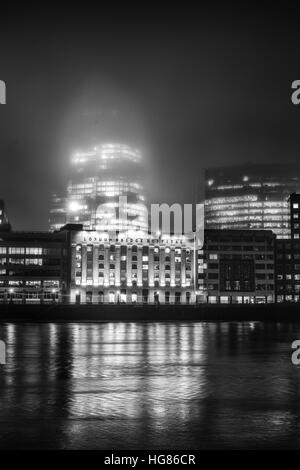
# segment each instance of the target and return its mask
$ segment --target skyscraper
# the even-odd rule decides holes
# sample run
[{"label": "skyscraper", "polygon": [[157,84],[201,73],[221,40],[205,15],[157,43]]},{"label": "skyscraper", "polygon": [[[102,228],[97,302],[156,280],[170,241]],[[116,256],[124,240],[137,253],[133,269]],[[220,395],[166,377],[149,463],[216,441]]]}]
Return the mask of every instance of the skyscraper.
[{"label": "skyscraper", "polygon": [[[148,225],[148,218],[142,182],[143,176],[142,156],[138,150],[123,144],[103,143],[87,151],[75,153],[71,161],[72,168],[71,175],[65,195],[53,195],[52,206],[50,213],[50,229],[56,230],[66,223],[72,223],[83,224],[85,230],[110,231],[121,231],[136,230],[147,231]],[[122,198],[121,210],[119,205],[120,197]]]},{"label": "skyscraper", "polygon": [[0,230],[10,229],[10,226],[6,210],[5,209],[5,204],[3,200],[0,200]]}]

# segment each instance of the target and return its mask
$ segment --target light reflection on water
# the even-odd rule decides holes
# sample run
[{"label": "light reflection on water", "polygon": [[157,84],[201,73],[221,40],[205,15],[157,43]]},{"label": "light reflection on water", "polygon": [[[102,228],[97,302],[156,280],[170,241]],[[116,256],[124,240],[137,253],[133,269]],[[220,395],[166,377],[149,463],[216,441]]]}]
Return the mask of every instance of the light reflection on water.
[{"label": "light reflection on water", "polygon": [[300,324],[228,323],[179,323],[97,323],[0,325],[0,338],[7,343],[7,364],[0,369],[0,448],[67,448],[96,449],[174,448],[189,449],[229,448],[300,448],[299,412],[300,368],[291,364],[291,341],[300,338]]}]

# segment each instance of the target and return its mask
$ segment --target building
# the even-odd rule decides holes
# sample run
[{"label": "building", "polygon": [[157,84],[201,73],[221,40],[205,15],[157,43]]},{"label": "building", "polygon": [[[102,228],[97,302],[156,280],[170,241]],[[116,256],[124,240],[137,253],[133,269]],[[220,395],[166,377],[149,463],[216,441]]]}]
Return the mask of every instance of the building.
[{"label": "building", "polygon": [[8,231],[0,232],[0,302],[27,303],[62,302],[68,302],[69,298],[70,272],[69,246],[70,242],[69,236],[70,232],[66,229],[56,233],[46,232],[16,232]]},{"label": "building", "polygon": [[[57,230],[67,223],[83,224],[85,229],[102,231],[117,230],[148,230],[148,216],[142,182],[143,176],[143,168],[142,155],[138,150],[122,144],[106,143],[94,147],[91,151],[77,152],[73,157],[71,163],[71,177],[64,195],[55,194],[52,199],[52,206],[50,212],[50,230]],[[119,205],[119,197],[127,198],[123,202]]]},{"label": "building", "polygon": [[71,241],[71,276],[70,295],[71,303],[114,303],[187,304],[195,302],[194,272],[194,256],[190,245],[184,237],[164,236],[154,239],[146,234],[129,238],[121,234],[117,237],[111,239],[108,233],[96,231],[84,231],[80,232],[72,232]]},{"label": "building", "polygon": [[289,204],[290,216],[290,235],[292,242],[296,242],[297,245],[299,243],[296,241],[300,239],[300,194],[294,193],[292,193],[289,198],[288,200]]},{"label": "building", "polygon": [[277,240],[276,245],[276,298],[277,302],[300,302],[300,218],[300,194],[292,193],[288,201],[289,202],[290,222],[290,238],[286,240]]},{"label": "building", "polygon": [[290,213],[288,198],[291,193],[300,191],[300,164],[287,164],[242,165],[208,169],[205,172],[205,222],[206,228],[223,230],[232,229],[255,229],[272,230],[280,238],[290,238],[289,225]]},{"label": "building", "polygon": [[275,301],[275,235],[270,231],[255,230],[251,231],[243,230],[205,230],[205,240],[203,249],[198,251],[198,301],[209,303],[267,303]]},{"label": "building", "polygon": [[0,200],[0,231],[9,230],[10,230],[10,226],[7,213],[6,211],[5,204],[3,200]]}]

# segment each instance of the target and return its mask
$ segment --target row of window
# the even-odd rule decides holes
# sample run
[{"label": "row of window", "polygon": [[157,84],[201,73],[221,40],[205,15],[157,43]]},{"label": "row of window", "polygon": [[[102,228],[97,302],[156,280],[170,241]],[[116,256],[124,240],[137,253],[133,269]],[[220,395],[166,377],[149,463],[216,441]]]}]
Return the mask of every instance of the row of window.
[{"label": "row of window", "polygon": [[0,254],[9,254],[18,255],[22,254],[31,255],[41,255],[60,256],[62,252],[63,251],[59,248],[53,248],[31,247],[12,247],[0,246]]},{"label": "row of window", "polygon": [[[121,262],[126,262],[127,260],[127,255],[123,255],[119,257]],[[131,257],[131,261],[133,262],[137,262],[139,260],[138,259],[137,255],[132,255]],[[110,254],[112,255],[109,255],[109,261],[116,261],[116,257],[114,254]],[[174,261],[175,259],[175,263],[181,263],[181,256],[175,256]],[[104,261],[105,257],[104,254],[100,254],[98,257],[99,262],[100,261]],[[156,255],[153,256],[153,260],[154,262],[158,262],[160,261],[160,257]],[[142,256],[142,262],[149,262],[149,257],[147,256]],[[171,257],[169,256],[165,256],[163,260],[165,262],[169,262],[171,261]],[[187,256],[185,260],[187,264],[188,263],[191,262],[191,258]],[[77,255],[76,258],[78,260],[82,260],[81,255]],[[92,262],[92,258],[90,258],[91,260]]]},{"label": "row of window", "polygon": [[[226,281],[224,291],[248,291],[250,290],[246,286],[242,286],[240,281],[237,280],[232,283],[231,281]],[[255,290],[257,291],[261,291],[268,290],[266,291],[274,290],[274,284],[271,284],[259,283],[255,285]],[[210,283],[206,285],[206,289],[208,290],[219,291],[219,284],[212,284]]]},{"label": "row of window", "polygon": [[300,281],[300,274],[277,274],[277,280],[293,280]]},{"label": "row of window", "polygon": [[198,259],[202,259],[202,258],[211,260],[226,259],[255,259],[256,261],[265,260],[273,260],[275,255],[271,254],[261,254],[257,255],[237,254],[225,254],[209,253],[208,256],[202,255],[204,254],[199,253],[198,255]]},{"label": "row of window", "polygon": [[15,287],[25,287],[23,286],[32,287],[55,288],[59,288],[60,285],[60,281],[56,280],[46,280],[42,281],[38,280],[32,281],[34,280],[28,281],[21,280],[17,281],[12,280],[6,281],[1,281],[0,285],[2,286]]}]

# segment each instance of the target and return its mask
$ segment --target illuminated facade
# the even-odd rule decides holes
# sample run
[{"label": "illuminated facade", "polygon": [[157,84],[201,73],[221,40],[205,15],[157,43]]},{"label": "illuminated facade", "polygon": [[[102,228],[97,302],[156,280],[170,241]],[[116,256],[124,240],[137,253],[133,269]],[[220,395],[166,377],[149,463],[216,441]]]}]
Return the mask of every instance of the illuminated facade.
[{"label": "illuminated facade", "polygon": [[71,242],[71,280],[70,297],[71,303],[119,303],[172,304],[187,304],[195,302],[194,276],[194,261],[193,250],[183,237],[162,237],[154,239],[146,235],[142,238],[127,238],[121,235],[117,238],[109,238],[107,233],[88,231],[73,232]]},{"label": "illuminated facade", "polygon": [[[88,230],[111,231],[122,230],[148,230],[148,217],[142,183],[143,171],[141,155],[139,151],[126,145],[105,143],[95,147],[91,151],[83,152],[77,152],[72,159],[72,176],[69,182],[66,195],[62,196],[58,195],[53,196],[50,214],[50,230],[57,230],[66,223],[83,224],[84,228]],[[120,209],[119,208],[119,197],[127,197]]]},{"label": "illuminated facade", "polygon": [[[204,246],[200,249],[194,247],[190,240],[183,236],[161,236],[154,238],[146,234],[130,238],[125,232],[112,238],[108,232],[92,231],[83,230],[81,225],[69,225],[56,232],[0,232],[0,302],[27,303],[37,303],[56,302],[86,304],[163,304],[182,305],[200,303],[269,303],[275,301],[275,236],[271,231],[215,230],[206,230]],[[295,274],[295,288],[299,287],[296,281],[300,275],[300,265],[289,269],[286,279]],[[281,292],[282,301],[289,300],[288,294]],[[277,268],[277,275],[282,272],[283,267],[279,264]],[[300,253],[299,246],[294,245],[296,250]],[[277,256],[281,252],[278,245]],[[290,288],[285,285],[285,290]]]},{"label": "illuminated facade", "polygon": [[288,200],[289,195],[300,190],[300,166],[296,164],[276,165],[276,164],[264,165],[246,165],[207,169],[205,176],[205,222],[206,228],[215,229],[258,229],[271,230],[280,238],[289,238],[289,219],[290,214]]},{"label": "illuminated facade", "polygon": [[205,230],[205,241],[203,249],[198,251],[198,293],[200,302],[211,303],[271,303],[275,301],[275,236],[272,231],[260,230],[249,231],[245,230]]},{"label": "illuminated facade", "polygon": [[6,229],[10,227],[8,217],[5,209],[5,205],[3,200],[0,200],[0,230],[2,230]]}]

